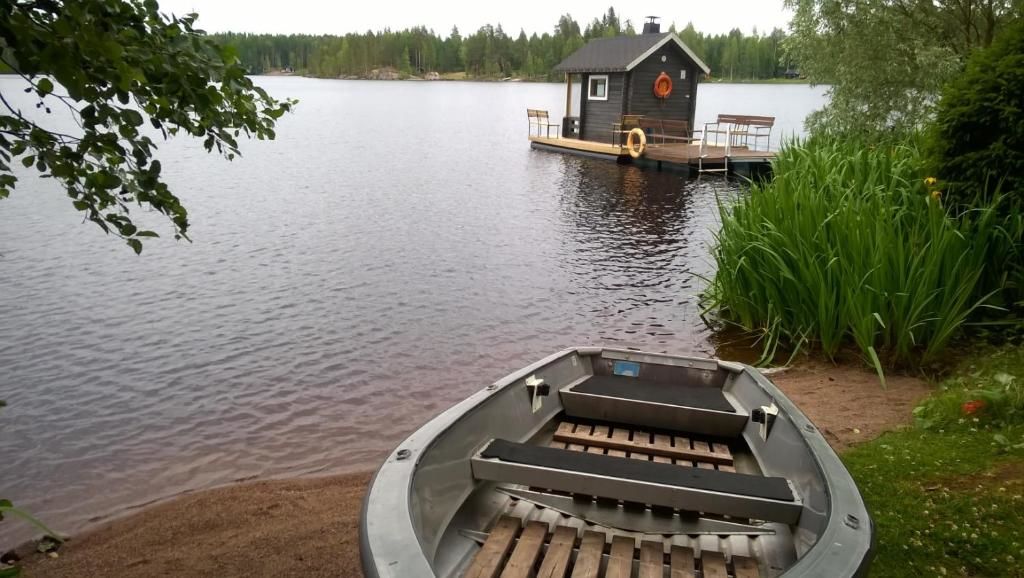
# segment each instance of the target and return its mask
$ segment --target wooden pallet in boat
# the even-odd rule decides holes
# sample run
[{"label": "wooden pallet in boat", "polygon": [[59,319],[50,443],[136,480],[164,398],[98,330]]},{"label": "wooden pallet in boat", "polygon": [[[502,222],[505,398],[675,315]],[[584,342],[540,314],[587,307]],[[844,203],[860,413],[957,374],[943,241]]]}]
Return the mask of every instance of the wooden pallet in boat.
[{"label": "wooden pallet in boat", "polygon": [[735,472],[732,455],[727,445],[687,436],[653,433],[629,427],[583,424],[563,420],[554,434],[551,447],[623,457],[709,469]]},{"label": "wooden pallet in boat", "polygon": [[528,522],[524,527],[521,519],[503,515],[495,524],[464,576],[470,578],[617,578],[756,578],[760,576],[757,562],[751,558],[733,555],[728,561],[721,552],[705,551],[697,557],[691,548],[672,545],[667,549],[664,542],[652,539],[643,539],[638,546],[635,538],[618,535],[610,538],[604,533],[587,530],[579,537],[576,528],[557,525],[551,533],[547,524],[536,521]]}]

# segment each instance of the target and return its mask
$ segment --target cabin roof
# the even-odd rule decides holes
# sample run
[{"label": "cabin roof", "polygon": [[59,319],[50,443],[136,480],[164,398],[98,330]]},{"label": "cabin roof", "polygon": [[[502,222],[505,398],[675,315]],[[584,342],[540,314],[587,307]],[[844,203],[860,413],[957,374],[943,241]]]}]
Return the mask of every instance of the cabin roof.
[{"label": "cabin roof", "polygon": [[707,65],[675,34],[670,32],[662,34],[646,34],[594,39],[559,63],[555,68],[555,72],[576,73],[626,72],[632,69],[661,47],[670,42],[674,42],[706,73],[711,72]]}]

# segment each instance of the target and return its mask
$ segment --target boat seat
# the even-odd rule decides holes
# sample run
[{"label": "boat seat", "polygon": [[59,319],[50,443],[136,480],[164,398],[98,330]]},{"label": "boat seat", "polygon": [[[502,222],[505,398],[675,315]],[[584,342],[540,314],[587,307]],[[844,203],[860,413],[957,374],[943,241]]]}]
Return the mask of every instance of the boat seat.
[{"label": "boat seat", "polygon": [[787,480],[779,477],[766,477],[711,469],[683,468],[670,464],[519,443],[495,438],[472,461],[473,476],[478,479],[518,484],[685,510],[789,523],[795,523],[799,518],[802,507]]},{"label": "boat seat", "polygon": [[738,437],[743,430],[749,417],[747,413],[736,407],[719,387],[703,387],[651,381],[633,377],[613,375],[594,375],[561,389],[560,397],[567,416],[571,417],[614,422],[725,437]]},{"label": "boat seat", "polygon": [[611,375],[594,375],[572,389],[576,392],[625,399],[735,413],[736,409],[729,402],[718,387],[699,387],[660,383],[637,378]]}]

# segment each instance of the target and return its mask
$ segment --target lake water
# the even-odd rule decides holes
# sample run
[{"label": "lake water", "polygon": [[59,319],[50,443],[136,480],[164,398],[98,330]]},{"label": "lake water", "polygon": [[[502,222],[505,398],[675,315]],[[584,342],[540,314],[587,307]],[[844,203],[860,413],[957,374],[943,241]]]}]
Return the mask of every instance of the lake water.
[{"label": "lake water", "polygon": [[[561,85],[504,83],[401,83],[260,78],[272,95],[301,99],[297,112],[282,119],[276,142],[243,142],[244,158],[231,163],[205,153],[198,141],[179,139],[160,145],[166,179],[191,210],[193,243],[151,240],[141,257],[81,218],[53,183],[25,174],[17,191],[0,207],[0,396],[11,404],[0,416],[0,497],[13,499],[62,531],[73,532],[100,518],[158,498],[247,478],[334,473],[372,468],[400,439],[438,412],[518,367],[567,346],[593,344],[714,355],[714,344],[699,315],[700,276],[712,273],[707,251],[716,227],[716,199],[736,196],[740,185],[714,176],[700,179],[529,149],[524,108],[561,109],[565,93]],[[698,123],[720,112],[776,115],[776,135],[799,133],[803,116],[824,103],[823,90],[793,85],[715,85],[699,87]],[[0,91],[31,111],[34,105],[11,78],[0,78]],[[1,548],[32,533],[11,522],[2,524]]]}]

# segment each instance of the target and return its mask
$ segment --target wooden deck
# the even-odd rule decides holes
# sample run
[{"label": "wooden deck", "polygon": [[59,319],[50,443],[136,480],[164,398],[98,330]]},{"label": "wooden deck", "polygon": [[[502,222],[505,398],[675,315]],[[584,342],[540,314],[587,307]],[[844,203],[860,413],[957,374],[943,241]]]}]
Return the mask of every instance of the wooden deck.
[{"label": "wooden deck", "polygon": [[549,524],[533,521],[523,524],[523,519],[503,515],[494,525],[464,576],[468,578],[605,578],[661,578],[669,574],[674,578],[693,578],[700,575],[706,578],[756,578],[760,576],[757,560],[733,554],[728,560],[722,552],[708,551],[697,553],[691,548],[671,544],[652,536],[645,536],[638,542],[637,538],[620,535],[611,536],[599,531],[583,530],[581,536],[576,528],[557,524],[551,534]]},{"label": "wooden deck", "polygon": [[[662,163],[697,168],[719,167],[727,165],[768,165],[775,157],[776,153],[772,151],[752,150],[745,147],[731,147],[727,159],[725,147],[710,146],[706,148],[702,157],[700,143],[684,144],[649,144],[639,160],[657,163],[660,167]],[[570,139],[529,136],[532,145],[542,148],[611,158],[624,162],[633,161],[626,148],[608,143]]]},{"label": "wooden deck", "polygon": [[586,153],[598,155],[629,159],[630,158],[627,150],[624,146],[618,146],[607,143],[603,143],[573,139],[554,138],[531,136],[528,139],[535,145],[565,150],[571,152]]}]

